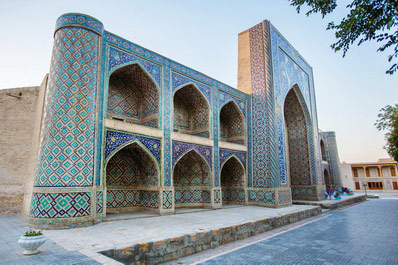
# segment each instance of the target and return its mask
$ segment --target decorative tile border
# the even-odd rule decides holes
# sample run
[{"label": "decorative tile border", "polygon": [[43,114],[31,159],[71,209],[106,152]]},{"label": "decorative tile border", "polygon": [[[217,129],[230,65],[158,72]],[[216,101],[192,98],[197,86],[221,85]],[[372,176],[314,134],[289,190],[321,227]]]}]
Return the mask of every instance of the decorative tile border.
[{"label": "decorative tile border", "polygon": [[175,141],[172,142],[173,150],[173,156],[172,154],[173,160],[173,167],[174,167],[178,160],[184,155],[190,151],[193,150],[197,151],[204,159],[208,165],[211,170],[213,168],[212,163],[212,148],[207,146],[198,145],[194,144]]},{"label": "decorative tile border", "polygon": [[245,168],[246,168],[246,154],[245,152],[237,151],[226,149],[219,149],[219,151],[220,156],[219,163],[221,168],[225,161],[226,161],[233,156],[237,157]]},{"label": "decorative tile border", "polygon": [[91,198],[90,193],[84,192],[73,192],[69,193],[33,193],[32,198],[30,217],[35,218],[67,218],[89,216],[90,214],[90,210]]},{"label": "decorative tile border", "polygon": [[208,190],[203,190],[197,189],[199,190],[176,190],[175,193],[175,204],[194,203],[209,203],[211,202],[210,191]]},{"label": "decorative tile border", "polygon": [[260,190],[248,190],[248,200],[249,202],[262,203],[270,203],[275,204],[276,202],[275,193],[274,191]]},{"label": "decorative tile border", "polygon": [[160,163],[161,157],[161,140],[154,138],[146,137],[138,135],[121,132],[111,130],[107,129],[106,132],[105,156],[105,160],[116,150],[120,147],[126,144],[132,143],[136,141],[140,143],[145,146],[156,159],[158,163]]}]

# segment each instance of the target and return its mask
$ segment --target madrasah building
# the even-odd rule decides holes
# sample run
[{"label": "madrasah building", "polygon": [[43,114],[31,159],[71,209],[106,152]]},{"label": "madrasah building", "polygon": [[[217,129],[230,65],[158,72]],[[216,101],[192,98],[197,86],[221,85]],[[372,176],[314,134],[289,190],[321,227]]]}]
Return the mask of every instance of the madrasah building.
[{"label": "madrasah building", "polygon": [[[173,214],[177,208],[196,207],[216,209],[228,204],[238,204],[277,207],[290,206],[293,200],[322,200],[325,189],[341,185],[335,132],[321,132],[318,127],[316,102],[312,68],[269,21],[263,21],[238,35],[238,88],[234,88],[107,31],[99,20],[83,14],[69,13],[61,16],[56,23],[50,70],[39,87],[4,90],[0,95],[2,101],[13,102],[12,107],[22,103],[30,90],[33,94],[30,114],[31,126],[26,131],[26,157],[8,166],[18,180],[24,174],[23,211],[29,215],[30,224],[38,226],[57,226],[95,223],[104,219],[107,214],[149,211],[161,214]],[[11,153],[15,146],[7,145]],[[25,165],[23,174],[20,169],[21,164]]]}]

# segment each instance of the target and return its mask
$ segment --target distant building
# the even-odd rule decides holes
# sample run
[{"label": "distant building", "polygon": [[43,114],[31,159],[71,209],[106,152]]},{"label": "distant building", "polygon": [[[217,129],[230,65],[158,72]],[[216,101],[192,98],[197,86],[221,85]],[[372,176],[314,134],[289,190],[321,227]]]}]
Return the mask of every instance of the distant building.
[{"label": "distant building", "polygon": [[344,186],[351,187],[355,190],[365,190],[364,184],[366,184],[368,190],[387,191],[391,191],[398,190],[397,162],[390,158],[379,159],[377,162],[370,162],[348,163],[343,162],[340,166],[341,175],[341,179]]}]

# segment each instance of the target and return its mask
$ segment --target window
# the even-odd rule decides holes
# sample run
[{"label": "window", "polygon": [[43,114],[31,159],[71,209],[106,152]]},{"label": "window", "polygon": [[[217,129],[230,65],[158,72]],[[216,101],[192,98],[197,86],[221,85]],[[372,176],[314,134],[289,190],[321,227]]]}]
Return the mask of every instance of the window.
[{"label": "window", "polygon": [[391,167],[390,170],[391,176],[396,176],[396,172],[395,167]]},{"label": "window", "polygon": [[381,182],[368,182],[368,185],[369,189],[375,189],[373,190],[383,189],[383,183]]},{"label": "window", "polygon": [[370,177],[370,172],[369,168],[366,168],[366,177]]},{"label": "window", "polygon": [[359,177],[358,173],[358,169],[354,168],[353,171],[354,177],[357,178]]}]

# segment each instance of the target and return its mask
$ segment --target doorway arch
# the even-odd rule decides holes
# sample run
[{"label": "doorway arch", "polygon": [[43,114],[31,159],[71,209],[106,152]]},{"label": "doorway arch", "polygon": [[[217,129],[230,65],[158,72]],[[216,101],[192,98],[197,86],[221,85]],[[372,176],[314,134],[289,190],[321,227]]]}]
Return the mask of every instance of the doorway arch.
[{"label": "doorway arch", "polygon": [[245,169],[241,162],[235,156],[231,156],[222,166],[221,171],[221,177],[220,175],[221,182],[222,196],[223,204],[238,204],[245,203],[245,193],[244,189],[245,183]]}]

